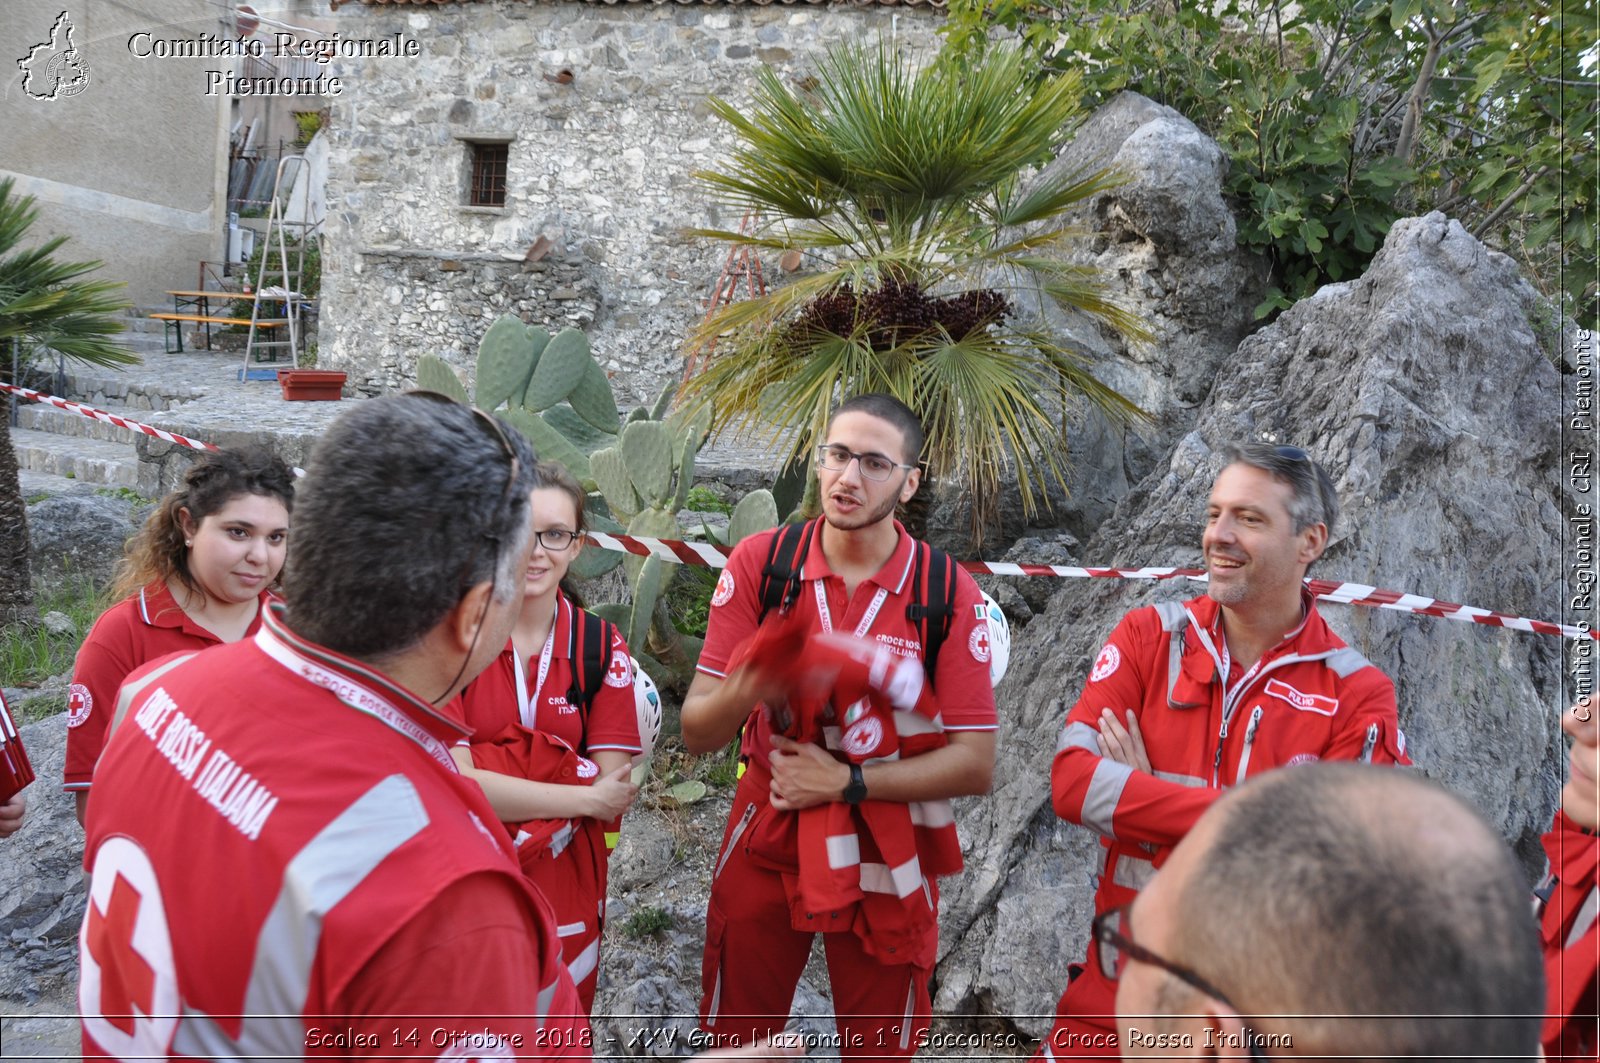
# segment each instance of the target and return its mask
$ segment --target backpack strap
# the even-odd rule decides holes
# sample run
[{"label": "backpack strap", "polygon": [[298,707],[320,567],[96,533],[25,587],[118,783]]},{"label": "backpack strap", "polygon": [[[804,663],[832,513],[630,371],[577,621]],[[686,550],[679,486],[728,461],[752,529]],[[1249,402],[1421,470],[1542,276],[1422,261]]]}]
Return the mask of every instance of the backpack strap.
[{"label": "backpack strap", "polygon": [[907,606],[906,615],[917,628],[923,648],[923,663],[930,685],[934,682],[939,654],[951,628],[955,610],[955,563],[947,554],[925,543],[917,542],[913,578],[913,602]]},{"label": "backpack strap", "polygon": [[573,681],[567,695],[568,703],[577,707],[586,733],[588,712],[603,683],[609,666],[615,628],[612,623],[574,606],[569,654],[572,665]]},{"label": "backpack strap", "polygon": [[773,609],[777,608],[781,614],[787,614],[800,593],[803,580],[803,566],[818,521],[783,525],[772,538],[759,587],[760,608],[757,619],[758,626]]}]

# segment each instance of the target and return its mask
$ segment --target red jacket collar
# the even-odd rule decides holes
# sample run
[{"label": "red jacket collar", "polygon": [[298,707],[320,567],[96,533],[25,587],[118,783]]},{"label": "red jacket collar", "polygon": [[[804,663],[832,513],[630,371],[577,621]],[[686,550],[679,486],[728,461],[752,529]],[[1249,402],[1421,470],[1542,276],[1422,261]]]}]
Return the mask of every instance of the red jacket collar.
[{"label": "red jacket collar", "polygon": [[[895,549],[888,560],[869,580],[895,594],[901,593],[909,580],[913,565],[916,542],[896,518],[894,524],[898,537]],[[803,566],[804,575],[807,581],[835,576],[823,553],[821,532],[826,518],[818,517],[814,523],[814,529]]]}]

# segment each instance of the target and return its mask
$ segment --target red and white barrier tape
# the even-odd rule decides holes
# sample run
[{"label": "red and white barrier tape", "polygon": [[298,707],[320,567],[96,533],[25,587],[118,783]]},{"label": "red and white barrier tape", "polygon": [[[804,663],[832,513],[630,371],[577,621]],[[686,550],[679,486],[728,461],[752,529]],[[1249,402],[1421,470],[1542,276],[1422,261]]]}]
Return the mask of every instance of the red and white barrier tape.
[{"label": "red and white barrier tape", "polygon": [[[1600,632],[1574,626],[1508,615],[1476,607],[1351,582],[1310,578],[1304,581],[1313,594],[1326,601],[1386,609],[1527,632],[1575,638],[1600,639]],[[1204,582],[1204,570],[1178,567],[1100,568],[998,562],[962,561],[959,566],[970,573],[1010,576],[1046,576],[1066,578],[1168,579],[1187,578]],[[603,549],[621,551],[640,556],[656,556],[668,561],[719,568],[724,567],[731,548],[717,545],[588,532],[589,541]]]},{"label": "red and white barrier tape", "polygon": [[[1600,639],[1600,631],[1563,624],[1508,615],[1476,607],[1345,581],[1306,579],[1306,586],[1325,601],[1386,609],[1527,632],[1574,638]],[[1047,576],[1065,578],[1162,579],[1187,578],[1204,581],[1204,570],[1178,567],[1100,568],[996,562],[964,561],[958,564],[969,573],[1011,576]],[[672,562],[716,568],[725,567],[731,548],[712,544],[590,532],[587,539],[598,548],[660,558]],[[0,383],[0,391],[10,392],[98,420],[198,450],[218,451],[217,445],[199,441],[23,387]]]},{"label": "red and white barrier tape", "polygon": [[123,428],[198,450],[215,451],[220,450],[218,446],[152,427],[79,403],[73,402],[16,385],[0,383],[0,391],[15,393],[24,398],[37,401]]}]

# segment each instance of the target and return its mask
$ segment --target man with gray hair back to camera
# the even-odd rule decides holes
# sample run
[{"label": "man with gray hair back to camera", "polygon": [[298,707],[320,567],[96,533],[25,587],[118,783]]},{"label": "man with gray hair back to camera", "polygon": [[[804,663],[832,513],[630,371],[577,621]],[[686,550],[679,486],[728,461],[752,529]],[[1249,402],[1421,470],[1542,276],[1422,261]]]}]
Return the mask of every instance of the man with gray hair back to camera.
[{"label": "man with gray hair back to camera", "polygon": [[1538,933],[1528,907],[1526,881],[1512,853],[1479,812],[1439,785],[1413,774],[1350,764],[1315,764],[1268,774],[1223,797],[1204,814],[1132,905],[1102,913],[1095,921],[1094,938],[1120,971],[1117,1006],[1124,1059],[1206,1056],[1232,1059],[1449,1060],[1533,1060],[1539,1051],[1543,982]]},{"label": "man with gray hair back to camera", "polygon": [[[1052,769],[1052,799],[1057,814],[1103,836],[1095,908],[1098,915],[1130,903],[1181,839],[1224,790],[1270,768],[1322,760],[1407,763],[1391,680],[1328,629],[1303,581],[1309,566],[1322,556],[1338,517],[1338,502],[1330,476],[1304,451],[1294,446],[1248,443],[1227,448],[1208,500],[1201,543],[1208,577],[1206,594],[1185,602],[1163,601],[1126,614],[1098,653],[1082,693],[1066,718]],[[1074,965],[1051,1033],[1039,1049],[1041,1058],[1117,1058],[1122,1050],[1113,1014],[1117,972],[1107,951],[1091,940],[1084,965]]]}]

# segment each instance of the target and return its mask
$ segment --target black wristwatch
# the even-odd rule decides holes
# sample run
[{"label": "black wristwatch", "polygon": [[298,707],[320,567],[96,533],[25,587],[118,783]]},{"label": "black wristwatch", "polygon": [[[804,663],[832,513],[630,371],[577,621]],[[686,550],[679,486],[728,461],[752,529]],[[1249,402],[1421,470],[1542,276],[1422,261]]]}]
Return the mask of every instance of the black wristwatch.
[{"label": "black wristwatch", "polygon": [[855,763],[849,763],[850,781],[843,790],[842,795],[843,802],[854,805],[858,804],[867,798],[867,788],[865,783],[861,766]]}]

